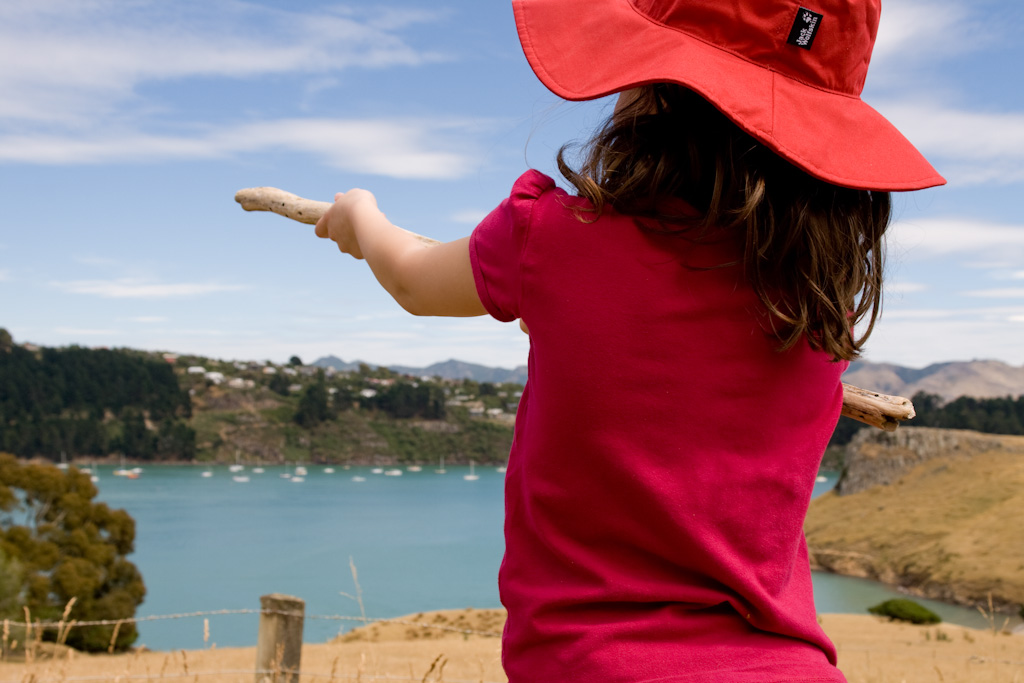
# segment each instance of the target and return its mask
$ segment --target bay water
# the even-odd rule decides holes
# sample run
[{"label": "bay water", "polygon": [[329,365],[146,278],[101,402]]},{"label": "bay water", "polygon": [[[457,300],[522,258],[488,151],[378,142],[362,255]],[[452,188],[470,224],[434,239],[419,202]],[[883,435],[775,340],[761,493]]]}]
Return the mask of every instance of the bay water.
[{"label": "bay water", "polygon": [[[430,610],[500,607],[496,579],[503,551],[503,474],[492,467],[476,467],[477,480],[466,480],[467,467],[448,467],[445,474],[435,473],[436,466],[391,477],[367,468],[336,469],[330,474],[321,466],[308,466],[308,473],[298,482],[291,467],[266,467],[263,472],[230,472],[227,467],[148,466],[136,480],[113,475],[113,467],[94,467],[100,499],[114,508],[125,508],[136,521],[135,552],[128,557],[142,572],[148,593],[136,616],[141,618],[200,613],[205,614],[141,621],[137,644],[160,650],[256,645],[260,595],[280,592],[306,601],[305,642],[323,642],[370,619],[396,617]],[[878,583],[823,573],[814,573],[817,611],[863,614],[868,606],[902,594]],[[975,610],[916,599],[950,622],[984,628],[986,620]],[[816,496],[835,486],[834,473],[816,485]],[[246,614],[206,614],[241,611]]]}]

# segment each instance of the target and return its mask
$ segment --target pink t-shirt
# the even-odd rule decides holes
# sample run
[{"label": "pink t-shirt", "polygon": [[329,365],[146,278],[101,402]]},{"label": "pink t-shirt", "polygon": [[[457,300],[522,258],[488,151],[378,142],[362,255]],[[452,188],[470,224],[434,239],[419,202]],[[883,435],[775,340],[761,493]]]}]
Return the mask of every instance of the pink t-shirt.
[{"label": "pink t-shirt", "polygon": [[506,322],[522,317],[530,329],[529,379],[519,409],[506,479],[506,551],[499,577],[500,595],[509,615],[503,639],[503,664],[512,683],[683,681],[696,683],[846,681],[835,667],[835,649],[817,623],[802,526],[820,459],[842,407],[841,373],[846,367],[804,344],[780,354],[760,302],[743,276],[739,239],[722,231],[697,242],[689,236],[642,229],[630,218],[609,211],[595,223],[580,222],[570,208],[587,203],[560,190],[545,175],[530,170],[517,181],[510,196],[474,230],[469,250],[479,296],[492,316]]}]

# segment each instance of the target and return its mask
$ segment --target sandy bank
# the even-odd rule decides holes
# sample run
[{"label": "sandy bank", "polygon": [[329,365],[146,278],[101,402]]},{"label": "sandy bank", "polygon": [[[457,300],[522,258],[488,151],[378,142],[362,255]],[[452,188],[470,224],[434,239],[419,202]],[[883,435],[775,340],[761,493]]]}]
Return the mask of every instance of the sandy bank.
[{"label": "sandy bank", "polygon": [[[461,632],[465,630],[491,632],[500,628],[505,616],[500,610],[454,610],[411,615],[391,623],[372,624],[329,643],[303,646],[302,682],[391,680],[501,683],[506,681],[500,666],[500,642],[497,637]],[[867,615],[821,615],[822,625],[837,645],[841,666],[850,683],[1012,683],[1024,681],[1024,637],[943,624],[926,627],[895,623]],[[184,680],[200,683],[253,683],[255,647],[178,652],[144,652],[113,656],[65,655],[30,663],[0,662],[0,681],[70,682],[88,677],[91,681]],[[427,628],[419,624],[438,625],[445,629]]]}]

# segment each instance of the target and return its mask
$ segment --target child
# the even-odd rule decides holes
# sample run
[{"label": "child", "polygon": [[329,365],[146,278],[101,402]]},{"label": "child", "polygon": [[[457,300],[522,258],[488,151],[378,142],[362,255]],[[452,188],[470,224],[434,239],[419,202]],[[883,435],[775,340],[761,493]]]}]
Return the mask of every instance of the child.
[{"label": "child", "polygon": [[[366,259],[379,281],[407,311],[420,315],[471,316],[487,313],[505,322],[520,318],[530,333],[529,380],[521,402],[506,479],[506,552],[498,582],[508,616],[503,641],[503,662],[511,682],[680,682],[842,681],[835,650],[817,623],[802,525],[820,459],[838,418],[842,402],[841,373],[858,353],[878,313],[881,290],[881,240],[889,219],[889,192],[935,186],[945,182],[905,138],[859,98],[879,18],[879,0],[697,0],[513,0],[521,44],[536,74],[556,94],[575,101],[620,93],[614,114],[585,149],[579,169],[559,155],[559,169],[576,191],[569,195],[532,170],[515,182],[510,195],[466,240],[426,247],[389,223],[366,190],[343,193],[315,229],[354,257]],[[852,328],[864,318],[867,330],[857,339]]]}]

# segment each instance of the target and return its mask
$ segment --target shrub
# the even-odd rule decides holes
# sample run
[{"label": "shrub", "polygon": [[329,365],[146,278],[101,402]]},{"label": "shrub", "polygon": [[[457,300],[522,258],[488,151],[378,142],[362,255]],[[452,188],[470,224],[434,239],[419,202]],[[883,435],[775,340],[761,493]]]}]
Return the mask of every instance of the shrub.
[{"label": "shrub", "polygon": [[889,617],[890,620],[896,620],[905,621],[916,624],[935,624],[941,622],[941,618],[935,613],[914,601],[906,599],[891,599],[869,608],[869,612],[876,615]]}]

